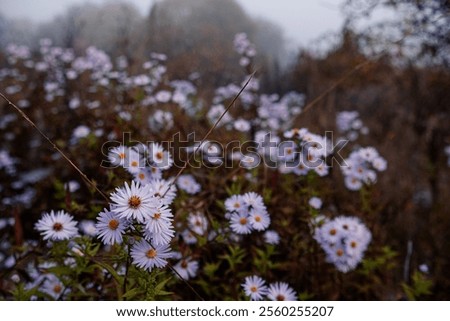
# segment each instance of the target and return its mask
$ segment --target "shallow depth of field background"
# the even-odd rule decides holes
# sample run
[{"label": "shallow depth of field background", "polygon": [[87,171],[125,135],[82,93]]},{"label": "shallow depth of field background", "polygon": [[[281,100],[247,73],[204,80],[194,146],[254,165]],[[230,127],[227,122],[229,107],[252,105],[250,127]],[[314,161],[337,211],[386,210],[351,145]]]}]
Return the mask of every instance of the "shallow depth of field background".
[{"label": "shallow depth of field background", "polygon": [[[450,291],[450,215],[448,198],[450,194],[449,130],[450,84],[449,1],[396,1],[385,7],[376,1],[345,0],[339,8],[345,18],[342,29],[324,35],[301,48],[286,41],[277,22],[254,17],[235,0],[156,1],[148,13],[139,12],[132,4],[121,2],[75,5],[50,21],[38,24],[11,18],[0,12],[0,69],[12,68],[6,48],[11,43],[28,46],[32,52],[30,60],[38,57],[39,39],[50,38],[54,46],[73,49],[76,56],[83,56],[90,45],[103,50],[117,68],[121,56],[126,58],[128,75],[144,74],[143,63],[149,60],[154,52],[166,54],[166,80],[190,79],[198,91],[190,97],[195,108],[192,114],[172,103],[144,105],[145,93],[137,88],[124,91],[114,88],[92,91],[89,75],[81,74],[76,81],[66,81],[64,94],[49,100],[43,84],[47,76],[18,63],[17,72],[25,78],[1,74],[0,92],[24,110],[42,131],[57,144],[106,195],[131,177],[122,169],[102,169],[102,145],[109,140],[121,140],[123,132],[130,132],[132,141],[170,141],[177,132],[184,138],[193,131],[200,139],[211,126],[206,116],[216,88],[233,83],[239,87],[249,71],[239,65],[239,55],[232,47],[236,33],[245,32],[258,51],[252,66],[260,82],[260,93],[283,95],[294,90],[305,95],[305,105],[320,97],[312,107],[295,118],[291,128],[304,128],[321,135],[333,130],[337,138],[336,117],[340,111],[357,111],[368,131],[342,150],[345,157],[357,146],[374,146],[387,161],[387,170],[378,174],[377,182],[359,191],[347,190],[340,169],[334,167],[326,177],[286,175],[262,166],[252,171],[244,168],[186,169],[201,185],[201,192],[195,195],[179,194],[171,211],[182,219],[191,212],[200,211],[216,222],[223,222],[223,201],[233,193],[256,192],[263,196],[272,220],[271,227],[280,234],[280,242],[269,256],[265,245],[249,238],[238,244],[210,244],[203,238],[191,252],[200,264],[197,276],[187,281],[204,299],[245,299],[240,285],[245,277],[263,271],[267,279],[288,282],[303,299],[326,300],[448,300]],[[0,299],[31,299],[16,288],[33,280],[27,269],[28,264],[40,264],[47,247],[33,226],[44,211],[64,209],[78,221],[93,220],[106,203],[15,110],[0,99],[0,150],[8,152],[15,161],[15,173],[7,172],[7,166],[0,167]],[[324,201],[320,213],[330,217],[345,215],[358,216],[373,234],[363,260],[353,272],[341,273],[326,261],[309,228],[310,212],[308,199],[316,195]],[[117,299],[111,278],[103,277],[95,269],[77,275],[83,285],[91,281],[110,285],[103,291],[72,289],[68,299]],[[199,299],[185,283],[171,277],[163,284],[165,293],[153,299],[192,300]],[[241,132],[222,127],[214,130],[210,138],[225,144],[232,140],[252,140],[253,131]],[[154,130],[149,119],[158,108],[173,113],[173,128]],[[233,117],[256,118],[256,112],[240,110],[239,103],[230,112]],[[75,140],[72,131],[81,125],[87,126],[92,134]],[[82,103],[76,110],[68,105],[76,95]],[[77,181],[80,187],[72,193],[64,184]],[[367,19],[379,8],[389,19],[385,21],[379,12],[374,20]],[[178,168],[168,170],[173,177]],[[88,105],[97,101],[99,106]]]}]

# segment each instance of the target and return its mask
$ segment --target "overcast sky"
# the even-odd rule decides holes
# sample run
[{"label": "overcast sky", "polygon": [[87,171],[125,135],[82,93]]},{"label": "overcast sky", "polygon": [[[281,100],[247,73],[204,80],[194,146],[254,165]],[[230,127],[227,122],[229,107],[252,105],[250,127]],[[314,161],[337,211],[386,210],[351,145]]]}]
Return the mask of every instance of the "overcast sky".
[{"label": "overcast sky", "polygon": [[[343,21],[339,6],[343,0],[235,0],[240,3],[247,12],[253,16],[258,16],[266,18],[280,25],[284,30],[286,38],[294,45],[300,45],[305,46],[313,40],[327,32],[332,31],[337,31],[341,28]],[[115,0],[0,0],[0,12],[7,17],[14,18],[28,18],[36,22],[40,22],[48,20],[54,16],[64,12],[70,5],[88,2],[97,3],[102,3]],[[155,0],[130,0],[145,16],[149,11],[150,7]]]}]

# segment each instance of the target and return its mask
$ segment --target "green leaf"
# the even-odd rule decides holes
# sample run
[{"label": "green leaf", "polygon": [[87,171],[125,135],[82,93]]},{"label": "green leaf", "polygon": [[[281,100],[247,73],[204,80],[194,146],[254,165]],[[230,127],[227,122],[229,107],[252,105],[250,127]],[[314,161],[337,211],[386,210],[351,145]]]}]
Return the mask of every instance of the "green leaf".
[{"label": "green leaf", "polygon": [[119,276],[115,270],[112,266],[106,263],[100,261],[96,261],[96,263],[95,265],[99,266],[101,268],[106,269],[119,284],[122,284],[123,282],[123,277]]},{"label": "green leaf", "polygon": [[139,287],[128,290],[125,294],[122,295],[123,298],[131,299],[136,296],[143,293],[142,289],[139,288]]}]

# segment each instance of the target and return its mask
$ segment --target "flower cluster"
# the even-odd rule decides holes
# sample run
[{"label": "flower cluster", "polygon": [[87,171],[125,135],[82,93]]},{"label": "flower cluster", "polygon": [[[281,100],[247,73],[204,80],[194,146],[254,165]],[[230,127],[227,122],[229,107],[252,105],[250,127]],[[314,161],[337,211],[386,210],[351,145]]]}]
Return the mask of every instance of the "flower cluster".
[{"label": "flower cluster", "polygon": [[261,130],[267,130],[274,131],[285,130],[291,126],[292,121],[301,111],[306,97],[302,94],[297,92],[291,91],[280,97],[278,94],[267,95],[263,94],[260,96],[259,103],[257,110],[258,118],[254,121],[259,126]]},{"label": "flower cluster", "polygon": [[351,140],[349,141],[354,141],[358,138],[359,134],[365,135],[369,133],[369,129],[365,126],[362,121],[359,117],[359,112],[355,111],[342,111],[337,114],[336,119],[336,123],[338,131],[342,133],[346,139]]},{"label": "flower cluster", "polygon": [[113,148],[109,151],[108,158],[112,166],[121,166],[134,176],[135,181],[145,185],[156,179],[157,180],[162,178],[162,171],[169,169],[173,164],[172,158],[169,152],[165,150],[161,144],[151,142],[148,146],[140,144],[129,147],[121,145]]},{"label": "flower cluster", "polygon": [[250,300],[255,301],[259,301],[264,299],[265,297],[270,300],[275,301],[297,301],[297,295],[296,291],[291,288],[288,283],[282,282],[276,282],[271,284],[267,287],[265,280],[258,276],[254,275],[252,276],[246,277],[242,286],[246,296],[250,297]]},{"label": "flower cluster", "polygon": [[246,33],[239,33],[235,35],[234,40],[234,47],[237,53],[239,53],[241,56],[239,63],[242,67],[246,67],[250,65],[252,59],[256,54],[256,50],[254,45],[250,42]]},{"label": "flower cluster", "polygon": [[[260,87],[260,80],[254,75],[245,89],[241,94],[239,98],[244,110],[249,110],[254,109],[258,116],[247,119],[241,116],[237,117],[227,114],[224,116],[219,125],[224,126],[229,130],[236,130],[242,132],[248,133],[253,126],[256,130],[275,131],[285,130],[290,127],[293,119],[300,113],[305,101],[304,95],[293,91],[287,93],[281,97],[277,94],[268,95],[259,93]],[[207,113],[207,117],[211,123],[215,122],[225,110],[226,102],[235,97],[249,78],[247,77],[238,85],[233,83],[217,88],[213,100],[213,105]],[[236,51],[241,55],[240,63],[246,70],[247,74],[251,73],[251,62],[256,53],[254,45],[250,43],[249,39],[245,33],[240,33],[235,36],[234,43]]]},{"label": "flower cluster", "polygon": [[[131,254],[136,265],[150,271],[154,267],[163,267],[167,263],[166,258],[170,257],[170,251],[169,244],[174,236],[175,232],[172,224],[173,216],[168,205],[172,202],[174,195],[174,191],[170,192],[170,184],[161,184],[161,180],[154,180],[145,185],[133,181],[129,186],[126,182],[123,187],[116,188],[116,191],[111,194],[111,211],[105,210],[99,214],[97,226],[99,236],[105,244],[121,243],[122,239],[122,235],[129,226],[142,233],[143,239],[134,245],[131,250]],[[166,185],[165,189],[160,187]]]},{"label": "flower cluster", "polygon": [[358,218],[354,217],[339,216],[332,220],[326,220],[324,224],[315,228],[314,237],[326,254],[326,260],[334,265],[340,271],[345,273],[355,269],[358,264],[362,259],[365,251],[371,240],[371,233]]},{"label": "flower cluster", "polygon": [[231,230],[237,234],[250,234],[253,230],[260,231],[266,230],[270,224],[270,216],[268,212],[261,196],[254,192],[250,192],[243,195],[234,195],[225,200],[225,204],[226,212],[225,217],[229,219]]},{"label": "flower cluster", "polygon": [[364,184],[372,184],[376,182],[377,176],[377,171],[380,172],[386,170],[387,166],[387,161],[379,155],[378,151],[373,147],[367,147],[363,148],[360,148],[352,152],[345,160],[344,166],[341,166],[341,170],[345,177],[345,184],[348,189],[353,191],[361,189]]},{"label": "flower cluster", "polygon": [[320,176],[328,175],[329,169],[325,161],[326,157],[330,154],[331,145],[327,138],[310,132],[305,128],[298,129],[296,128],[285,132],[284,137],[291,140],[280,143],[277,151],[279,164],[279,171],[283,173],[293,173],[297,175],[305,175],[312,170]]}]

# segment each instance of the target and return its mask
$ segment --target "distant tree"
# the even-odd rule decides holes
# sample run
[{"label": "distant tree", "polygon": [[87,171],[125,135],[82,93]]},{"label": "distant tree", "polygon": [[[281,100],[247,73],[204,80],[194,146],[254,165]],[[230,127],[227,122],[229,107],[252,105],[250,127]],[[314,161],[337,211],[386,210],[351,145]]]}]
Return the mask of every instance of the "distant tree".
[{"label": "distant tree", "polygon": [[83,51],[88,46],[93,45],[104,50],[112,55],[131,55],[133,51],[133,45],[139,41],[135,38],[136,32],[144,18],[132,4],[123,2],[112,2],[99,6],[91,4],[85,4],[70,7],[63,15],[57,17],[52,21],[41,26],[38,31],[38,37],[49,37],[58,45],[66,47],[71,47],[79,51]]},{"label": "distant tree", "polygon": [[[194,0],[190,1],[176,0],[157,1],[153,6],[147,20],[146,31],[146,39],[143,43],[143,51],[146,56],[155,51],[167,54],[170,58],[168,67],[176,76],[183,77],[193,70],[199,70],[203,72],[205,77],[213,81],[215,85],[231,79],[231,75],[236,74],[236,68],[228,68],[233,65],[238,65],[236,59],[230,65],[230,57],[234,57],[232,44],[234,35],[239,32],[248,31],[253,31],[253,24],[240,6],[233,0]],[[222,76],[215,78],[218,73]]]},{"label": "distant tree", "polygon": [[257,49],[264,56],[269,57],[270,61],[279,58],[284,50],[284,42],[280,28],[273,24],[264,20],[252,20],[235,0],[194,0],[190,1],[176,0],[156,1],[153,6],[147,20],[146,27],[146,39],[143,43],[142,51],[145,57],[155,51],[166,53],[169,57],[169,71],[180,77],[184,77],[193,70],[201,71],[205,82],[214,86],[230,81],[239,69],[238,61],[232,45],[235,34],[246,31],[251,41],[256,43]]},{"label": "distant tree", "polygon": [[[450,0],[444,0],[365,0],[345,0],[344,9],[347,19],[347,25],[360,33],[365,46],[380,47],[390,46],[391,53],[395,49],[395,53],[428,64],[440,64],[448,68],[450,67],[450,16]],[[354,27],[360,23],[375,15],[377,10],[390,10],[394,11],[393,19],[382,19],[376,24],[371,24],[360,30]]]},{"label": "distant tree", "polygon": [[30,20],[24,19],[8,19],[0,14],[0,47],[3,48],[9,43],[13,42],[17,44],[29,45],[33,45],[34,41],[33,33],[29,31],[34,29],[34,24]]}]

